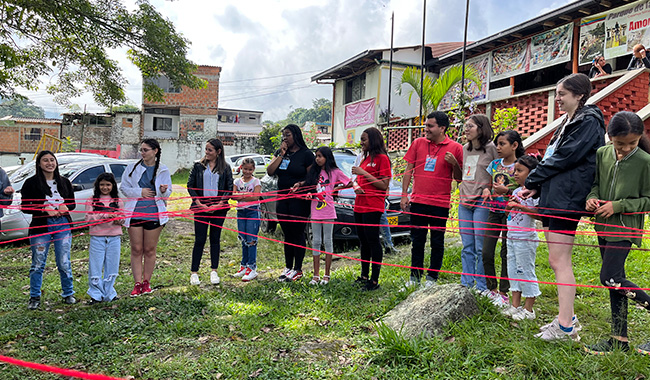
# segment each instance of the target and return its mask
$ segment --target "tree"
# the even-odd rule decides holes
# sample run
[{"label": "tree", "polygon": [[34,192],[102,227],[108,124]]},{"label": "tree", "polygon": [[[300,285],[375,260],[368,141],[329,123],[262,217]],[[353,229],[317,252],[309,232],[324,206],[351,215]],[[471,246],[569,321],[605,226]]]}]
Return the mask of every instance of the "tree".
[{"label": "tree", "polygon": [[331,115],[332,103],[329,99],[322,98],[312,100],[312,108],[307,109],[305,108],[298,108],[292,111],[288,114],[286,119],[279,122],[281,124],[295,124],[301,127],[306,122],[310,121],[318,123],[329,122],[331,121]]},{"label": "tree", "polygon": [[14,88],[21,87],[36,91],[42,76],[48,75],[56,79],[45,88],[60,104],[68,104],[68,99],[78,96],[85,91],[92,92],[96,103],[105,106],[122,103],[126,100],[124,88],[127,83],[117,62],[109,58],[107,50],[122,47],[128,47],[128,58],[141,70],[143,77],[143,92],[146,98],[153,101],[163,101],[165,92],[150,81],[164,74],[176,88],[184,85],[191,88],[199,88],[206,85],[204,81],[192,74],[197,67],[186,58],[189,42],[176,32],[172,23],[161,16],[147,0],[137,0],[135,11],[129,12],[120,0],[0,0],[0,97],[7,98],[17,96]]},{"label": "tree", "polygon": [[259,135],[258,143],[258,152],[261,154],[274,154],[280,146],[281,140],[281,133],[282,125],[278,124],[269,124],[265,125]]},{"label": "tree", "polygon": [[21,98],[19,99],[14,99],[4,100],[0,101],[0,117],[9,116],[19,117],[38,118],[44,118],[45,114],[44,109],[36,105],[35,105],[33,101],[25,98]]},{"label": "tree", "polygon": [[139,112],[141,108],[137,106],[132,104],[122,104],[122,105],[110,107],[105,110],[106,113],[125,112]]}]

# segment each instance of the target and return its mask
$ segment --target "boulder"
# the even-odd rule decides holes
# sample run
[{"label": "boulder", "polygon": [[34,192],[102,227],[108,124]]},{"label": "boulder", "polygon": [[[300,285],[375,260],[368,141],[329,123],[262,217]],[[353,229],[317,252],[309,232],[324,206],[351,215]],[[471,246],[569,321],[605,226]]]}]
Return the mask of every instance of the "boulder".
[{"label": "boulder", "polygon": [[386,314],[382,320],[388,326],[408,339],[421,335],[428,337],[442,334],[446,326],[451,322],[462,321],[480,312],[474,294],[461,284],[446,284],[431,287],[427,289],[421,289],[410,294],[407,298]]}]

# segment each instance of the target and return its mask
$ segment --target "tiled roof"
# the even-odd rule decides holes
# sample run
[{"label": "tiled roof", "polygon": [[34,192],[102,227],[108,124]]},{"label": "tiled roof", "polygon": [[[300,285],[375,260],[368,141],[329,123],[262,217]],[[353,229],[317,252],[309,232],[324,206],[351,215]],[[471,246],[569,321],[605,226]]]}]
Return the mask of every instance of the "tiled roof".
[{"label": "tiled roof", "polygon": [[53,124],[58,123],[58,124],[62,123],[62,119],[42,118],[31,118],[15,117],[11,117],[3,120],[9,120],[21,123],[42,124]]},{"label": "tiled roof", "polygon": [[[441,42],[443,43],[426,44],[426,46],[430,48],[433,56],[435,58],[454,50],[463,47],[463,42]],[[468,40],[467,45],[474,43]]]}]

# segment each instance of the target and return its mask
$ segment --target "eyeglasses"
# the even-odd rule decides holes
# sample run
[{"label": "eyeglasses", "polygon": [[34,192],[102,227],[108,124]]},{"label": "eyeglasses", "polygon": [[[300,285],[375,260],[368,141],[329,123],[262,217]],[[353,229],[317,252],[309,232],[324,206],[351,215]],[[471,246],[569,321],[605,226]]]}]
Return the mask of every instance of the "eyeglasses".
[{"label": "eyeglasses", "polygon": [[141,147],[140,152],[145,153],[146,153],[152,150],[153,149],[147,148],[142,148]]}]

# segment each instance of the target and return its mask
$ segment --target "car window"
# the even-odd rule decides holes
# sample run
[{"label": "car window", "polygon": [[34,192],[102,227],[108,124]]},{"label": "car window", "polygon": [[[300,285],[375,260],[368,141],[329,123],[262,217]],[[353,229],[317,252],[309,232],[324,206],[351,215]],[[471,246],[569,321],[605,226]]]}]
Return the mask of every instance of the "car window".
[{"label": "car window", "polygon": [[352,176],[351,169],[353,167],[356,160],[356,156],[352,155],[348,155],[336,154],[335,157],[336,162],[338,167],[348,176]]},{"label": "car window", "polygon": [[[103,165],[99,166],[95,166],[84,170],[75,177],[72,181],[72,185],[80,185],[84,189],[88,189],[92,188],[95,180],[100,174],[105,172],[105,169]],[[67,173],[69,178],[73,173]],[[64,175],[63,173],[60,174]]]},{"label": "car window", "polygon": [[110,166],[111,170],[115,177],[117,183],[121,182],[121,178],[126,167],[126,165],[124,164],[110,164]]},{"label": "car window", "polygon": [[262,157],[255,157],[254,160],[256,165],[260,165],[264,166],[265,165],[264,158]]}]

